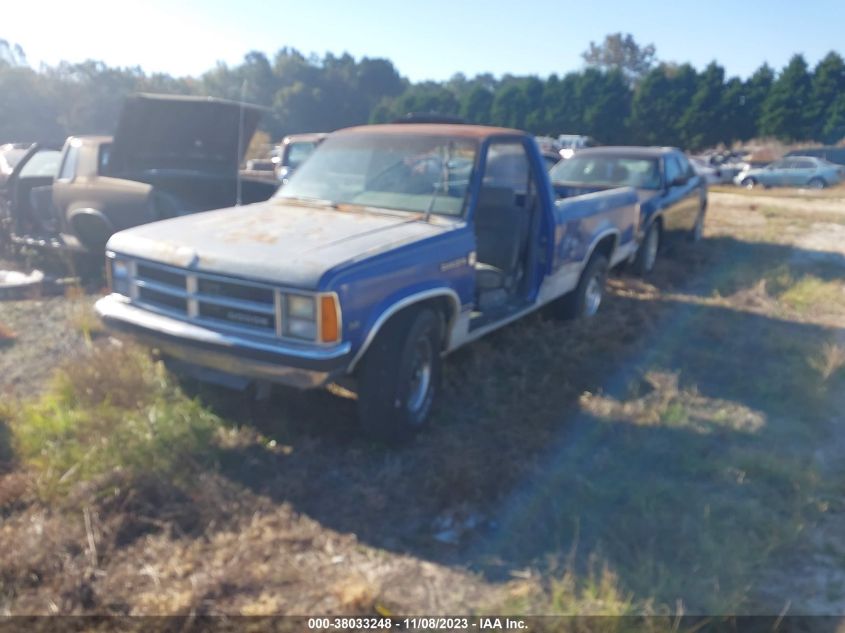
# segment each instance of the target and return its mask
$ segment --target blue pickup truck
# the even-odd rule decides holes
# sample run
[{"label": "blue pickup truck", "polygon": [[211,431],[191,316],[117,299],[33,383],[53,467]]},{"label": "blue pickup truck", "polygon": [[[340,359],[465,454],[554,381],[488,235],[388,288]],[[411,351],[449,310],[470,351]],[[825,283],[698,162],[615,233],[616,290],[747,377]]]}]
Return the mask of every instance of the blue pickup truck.
[{"label": "blue pickup truck", "polygon": [[208,378],[238,375],[266,384],[276,382],[306,389],[346,380],[357,390],[360,421],[365,431],[384,440],[402,439],[417,431],[428,418],[436,394],[443,355],[544,306],[559,317],[590,317],[600,308],[607,270],[636,256],[639,209],[636,190],[626,187],[557,200],[535,140],[524,132],[504,128],[441,124],[389,124],[352,128],[332,133],[274,197],[266,202],[171,219],[118,232],[107,242],[111,294],[98,301],[95,308],[107,327],[139,337],[165,354],[202,368]]}]

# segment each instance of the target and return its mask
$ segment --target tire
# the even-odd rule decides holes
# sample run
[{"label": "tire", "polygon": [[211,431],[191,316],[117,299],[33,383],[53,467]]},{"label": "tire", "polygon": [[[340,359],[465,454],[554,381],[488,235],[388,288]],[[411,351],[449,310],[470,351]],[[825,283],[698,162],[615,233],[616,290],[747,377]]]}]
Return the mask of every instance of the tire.
[{"label": "tire", "polygon": [[661,237],[661,232],[659,223],[654,220],[650,225],[636,254],[633,265],[634,272],[639,276],[643,277],[649,274],[654,268],[660,247]]},{"label": "tire", "polygon": [[828,184],[821,178],[812,178],[808,183],[808,187],[811,189],[824,189]]},{"label": "tire", "polygon": [[357,373],[358,383],[358,414],[361,427],[366,435],[384,443],[395,444],[407,441],[422,429],[428,420],[439,386],[442,362],[440,355],[443,339],[444,326],[442,316],[430,307],[408,309],[392,317],[383,327],[368,350]]},{"label": "tire", "polygon": [[753,189],[760,184],[753,178],[746,178],[741,181],[741,186],[747,189]]},{"label": "tire", "polygon": [[558,319],[566,319],[589,318],[595,315],[598,310],[603,299],[605,285],[608,269],[608,261],[606,257],[600,254],[594,254],[583,271],[575,290],[553,302],[549,307],[551,316]]},{"label": "tire", "polygon": [[689,241],[695,243],[700,242],[703,237],[703,232],[705,216],[705,210],[703,206],[700,210],[693,228],[689,234]]}]

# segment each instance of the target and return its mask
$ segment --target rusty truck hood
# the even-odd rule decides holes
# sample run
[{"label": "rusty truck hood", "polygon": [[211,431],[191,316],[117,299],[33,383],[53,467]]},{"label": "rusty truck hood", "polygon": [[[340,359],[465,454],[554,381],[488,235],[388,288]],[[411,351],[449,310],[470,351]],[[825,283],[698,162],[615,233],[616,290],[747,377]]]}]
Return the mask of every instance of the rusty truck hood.
[{"label": "rusty truck hood", "polygon": [[256,128],[263,109],[256,106],[211,98],[167,95],[136,94],[127,97],[120,115],[109,158],[108,170],[111,175],[135,174],[151,170],[182,170],[235,176],[245,151]]},{"label": "rusty truck hood", "polygon": [[303,206],[275,199],[262,203],[195,214],[140,226],[117,233],[109,240],[107,249],[121,255],[140,258],[175,266],[305,289],[316,289],[324,273],[338,266],[373,256],[409,243],[439,234],[453,224],[448,222],[427,222],[418,214],[407,213],[397,214],[364,209],[340,210],[330,207]]}]

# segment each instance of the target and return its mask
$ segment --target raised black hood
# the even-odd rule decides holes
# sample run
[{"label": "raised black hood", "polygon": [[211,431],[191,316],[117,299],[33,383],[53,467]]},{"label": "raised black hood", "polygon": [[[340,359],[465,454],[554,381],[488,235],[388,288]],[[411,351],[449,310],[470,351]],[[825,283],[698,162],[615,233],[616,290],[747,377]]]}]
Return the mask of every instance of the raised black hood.
[{"label": "raised black hood", "polygon": [[[115,133],[107,170],[113,175],[134,174],[150,170],[182,170],[235,175],[251,138],[254,133],[263,109],[257,106],[210,98],[169,95],[138,94],[127,97]],[[242,130],[239,136],[241,110],[243,114]]]}]

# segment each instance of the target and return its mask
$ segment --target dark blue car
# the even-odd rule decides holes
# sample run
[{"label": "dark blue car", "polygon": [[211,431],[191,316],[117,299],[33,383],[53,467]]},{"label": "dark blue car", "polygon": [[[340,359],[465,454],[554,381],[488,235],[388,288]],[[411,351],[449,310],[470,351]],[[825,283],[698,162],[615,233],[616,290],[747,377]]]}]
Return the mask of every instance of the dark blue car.
[{"label": "dark blue car", "polygon": [[698,241],[701,237],[707,205],[707,181],[695,172],[684,153],[677,148],[663,147],[607,146],[580,150],[575,156],[556,165],[549,173],[557,195],[561,198],[625,186],[633,187],[637,190],[640,206],[639,240],[641,244],[634,262],[635,270],[642,275],[652,271],[661,246],[677,237]]}]

